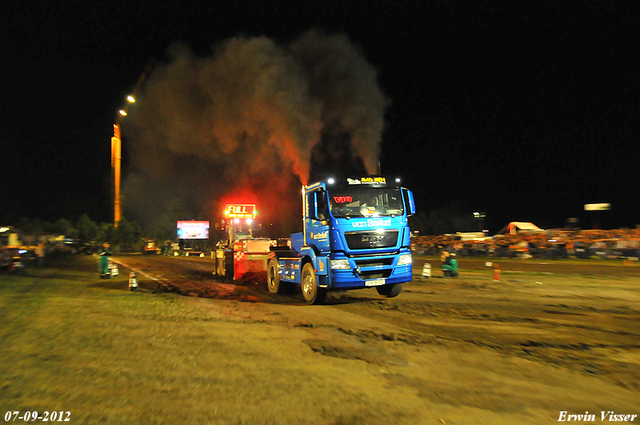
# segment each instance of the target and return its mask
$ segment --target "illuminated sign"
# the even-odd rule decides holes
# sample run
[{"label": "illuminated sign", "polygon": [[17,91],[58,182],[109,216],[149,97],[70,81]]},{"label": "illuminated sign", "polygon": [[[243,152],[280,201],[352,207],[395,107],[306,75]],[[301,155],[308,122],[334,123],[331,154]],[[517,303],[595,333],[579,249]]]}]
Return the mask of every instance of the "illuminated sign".
[{"label": "illuminated sign", "polygon": [[224,213],[226,217],[231,218],[256,218],[257,212],[255,204],[230,204],[226,205]]},{"label": "illuminated sign", "polygon": [[208,239],[209,235],[209,221],[177,221],[177,235],[179,239]]},{"label": "illuminated sign", "polygon": [[369,176],[371,177],[351,178],[347,178],[347,181],[349,185],[372,184],[386,184],[386,179],[385,177],[375,176]]},{"label": "illuminated sign", "polygon": [[335,203],[340,204],[345,203],[349,203],[353,202],[352,196],[334,196],[333,198]]}]

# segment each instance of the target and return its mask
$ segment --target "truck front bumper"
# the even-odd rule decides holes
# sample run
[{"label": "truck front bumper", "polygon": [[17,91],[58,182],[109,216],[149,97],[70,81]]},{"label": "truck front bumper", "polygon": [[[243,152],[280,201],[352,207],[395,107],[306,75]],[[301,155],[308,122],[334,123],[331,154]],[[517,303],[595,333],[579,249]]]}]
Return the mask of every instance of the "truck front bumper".
[{"label": "truck front bumper", "polygon": [[412,263],[398,265],[398,259],[403,255],[410,255],[409,251],[404,252],[404,249],[399,255],[381,256],[376,256],[368,257],[364,256],[356,257],[345,257],[337,256],[332,260],[339,260],[343,263],[348,260],[350,268],[346,269],[337,269],[332,267],[330,271],[330,278],[326,280],[328,289],[351,289],[362,288],[407,282],[412,280]]}]

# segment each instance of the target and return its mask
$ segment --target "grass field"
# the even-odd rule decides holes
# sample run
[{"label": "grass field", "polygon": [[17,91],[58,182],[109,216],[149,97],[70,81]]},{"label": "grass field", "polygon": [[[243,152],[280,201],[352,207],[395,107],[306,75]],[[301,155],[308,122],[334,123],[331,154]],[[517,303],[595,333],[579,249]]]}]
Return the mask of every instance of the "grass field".
[{"label": "grass field", "polygon": [[[0,280],[0,420],[8,412],[64,412],[57,415],[70,415],[70,424],[273,424],[365,423],[359,419],[341,420],[375,411],[380,398],[395,406],[391,411],[400,416],[411,410],[401,392],[388,391],[367,372],[366,367],[338,364],[347,360],[300,361],[313,353],[303,341],[307,335],[304,328],[274,326],[256,321],[228,320],[237,309],[238,301],[222,301],[218,304],[175,294],[134,293],[109,287],[126,287],[126,278],[121,275],[117,282],[99,279],[95,260],[91,257],[77,256],[63,259],[42,269],[31,269],[22,274],[2,274]],[[380,424],[394,421],[383,411],[368,423]],[[322,404],[312,402],[321,394]]]},{"label": "grass field", "polygon": [[[153,295],[104,289],[90,257],[74,257],[48,268],[28,271],[26,275],[3,274],[0,278],[0,409],[3,417],[6,411],[70,411],[70,423],[247,423],[264,422],[265,417],[256,418],[249,412],[245,415],[239,402],[251,400],[253,394],[243,394],[246,384],[236,382],[259,374],[260,356],[269,362],[269,353],[259,353],[259,346],[246,341],[258,341],[269,336],[267,328],[260,337],[252,334],[256,330],[225,322],[222,335],[210,324],[218,320],[205,310],[185,306],[186,298],[175,295]],[[255,370],[235,370],[234,358],[257,354]],[[264,389],[257,379],[256,391]],[[237,338],[228,338],[229,332],[237,334]]]}]

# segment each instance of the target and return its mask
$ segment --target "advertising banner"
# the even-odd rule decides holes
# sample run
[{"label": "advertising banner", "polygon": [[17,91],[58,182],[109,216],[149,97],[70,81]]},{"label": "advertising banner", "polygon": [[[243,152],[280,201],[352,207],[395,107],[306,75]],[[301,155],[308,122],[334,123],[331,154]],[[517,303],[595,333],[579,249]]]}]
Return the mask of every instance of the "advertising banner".
[{"label": "advertising banner", "polygon": [[209,221],[177,221],[177,235],[179,239],[209,239]]}]

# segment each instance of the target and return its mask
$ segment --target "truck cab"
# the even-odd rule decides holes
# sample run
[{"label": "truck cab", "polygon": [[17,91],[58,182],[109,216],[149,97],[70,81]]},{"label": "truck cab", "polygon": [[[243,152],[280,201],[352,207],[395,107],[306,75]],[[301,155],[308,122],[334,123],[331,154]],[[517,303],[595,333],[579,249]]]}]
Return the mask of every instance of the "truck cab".
[{"label": "truck cab", "polygon": [[303,232],[291,235],[291,246],[289,250],[275,250],[276,255],[268,266],[268,287],[273,292],[279,292],[288,284],[300,284],[306,303],[315,304],[323,302],[329,290],[346,290],[376,287],[379,294],[388,297],[396,297],[401,292],[403,283],[412,280],[412,263],[408,217],[416,212],[413,192],[401,186],[400,179],[391,179],[381,176],[365,176],[339,179],[329,179],[304,186],[302,192],[303,200]]}]

